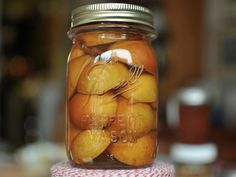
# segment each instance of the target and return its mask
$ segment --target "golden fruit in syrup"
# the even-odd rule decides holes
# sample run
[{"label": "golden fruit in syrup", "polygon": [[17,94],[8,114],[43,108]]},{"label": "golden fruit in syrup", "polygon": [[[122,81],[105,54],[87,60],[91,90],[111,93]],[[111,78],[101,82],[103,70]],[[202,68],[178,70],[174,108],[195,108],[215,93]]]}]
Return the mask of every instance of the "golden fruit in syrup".
[{"label": "golden fruit in syrup", "polygon": [[115,117],[117,106],[117,102],[116,98],[114,98],[112,94],[106,93],[108,94],[100,95],[91,95],[77,94],[73,96],[69,103],[69,109],[68,107],[70,118],[73,124],[80,129],[101,129],[106,126],[109,122],[109,118]]},{"label": "golden fruit in syrup", "polygon": [[122,96],[128,99],[133,102],[156,102],[157,98],[157,82],[155,77],[149,74],[141,74],[140,77],[135,80],[136,81],[128,82],[128,83],[125,87],[121,88],[120,91],[122,94]]},{"label": "golden fruit in syrup", "polygon": [[111,126],[109,129],[113,135],[117,136],[125,140],[130,141],[134,138],[136,139],[136,138],[144,135],[151,131],[156,125],[156,119],[155,114],[149,104],[140,103],[130,104],[127,100],[123,98],[119,98],[116,117],[115,118],[114,122],[112,122]]},{"label": "golden fruit in syrup", "polygon": [[90,162],[95,158],[97,157],[109,146],[110,142],[110,137],[109,133],[104,130],[85,130],[78,134],[74,140],[71,147],[71,151],[72,157],[75,162],[79,164]]},{"label": "golden fruit in syrup", "polygon": [[140,138],[135,142],[128,142],[124,143],[121,141],[119,141],[110,145],[108,150],[116,159],[125,164],[138,167],[139,166],[144,166],[148,165],[152,162],[155,157],[155,154],[157,145],[157,141],[156,137],[154,133],[150,133]]},{"label": "golden fruit in syrup", "polygon": [[74,44],[71,50],[68,59],[69,57],[69,61],[82,56],[85,54],[83,50],[82,50],[78,44]]},{"label": "golden fruit in syrup", "polygon": [[102,94],[114,88],[118,87],[123,84],[127,80],[129,76],[129,72],[128,70],[123,64],[119,63],[98,63],[96,64],[88,65],[81,74],[81,75],[78,82],[77,90],[79,93],[88,94]]},{"label": "golden fruit in syrup", "polygon": [[[132,65],[140,66],[144,66],[145,70],[153,74],[157,73],[156,72],[156,58],[153,51],[149,44],[145,41],[135,40],[127,40],[123,41],[120,41],[115,43],[109,47],[109,50],[118,49],[123,49],[127,50],[131,54],[132,60]],[[121,57],[121,61],[124,61],[126,60],[122,60],[122,58]]]},{"label": "golden fruit in syrup", "polygon": [[77,84],[79,78],[81,73],[86,66],[87,65],[91,62],[92,58],[91,56],[87,55],[69,61],[68,66],[68,86],[67,90],[68,98],[70,98],[74,92],[76,88]]},{"label": "golden fruit in syrup", "polygon": [[71,145],[76,136],[82,131],[79,129],[78,129],[72,125],[73,126],[69,126],[68,128],[68,132],[67,136],[68,144]]}]

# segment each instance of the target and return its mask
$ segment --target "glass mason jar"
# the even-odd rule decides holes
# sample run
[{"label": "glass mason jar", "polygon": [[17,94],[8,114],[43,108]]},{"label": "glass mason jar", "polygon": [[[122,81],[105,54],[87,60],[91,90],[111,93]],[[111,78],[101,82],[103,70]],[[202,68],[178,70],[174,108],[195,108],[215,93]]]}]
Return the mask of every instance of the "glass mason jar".
[{"label": "glass mason jar", "polygon": [[73,44],[68,59],[67,73],[66,132],[66,145],[68,157],[71,163],[86,168],[127,168],[142,167],[150,165],[155,159],[157,147],[157,75],[157,62],[152,48],[150,43],[156,36],[153,26],[153,18],[150,11],[146,8],[136,5],[116,3],[108,3],[104,4],[95,4],[82,6],[76,9],[72,13],[72,21],[69,35],[73,40]]}]

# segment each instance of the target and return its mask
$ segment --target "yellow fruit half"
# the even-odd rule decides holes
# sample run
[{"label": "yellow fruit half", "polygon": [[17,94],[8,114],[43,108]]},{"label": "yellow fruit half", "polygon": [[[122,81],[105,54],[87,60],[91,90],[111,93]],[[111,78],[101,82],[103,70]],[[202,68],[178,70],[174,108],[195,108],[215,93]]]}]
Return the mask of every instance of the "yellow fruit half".
[{"label": "yellow fruit half", "polygon": [[69,109],[68,107],[70,118],[71,120],[76,127],[80,129],[101,129],[108,124],[110,118],[115,117],[117,106],[117,102],[116,98],[114,98],[112,94],[106,93],[108,94],[100,95],[89,95],[77,94],[73,96],[69,103]]},{"label": "yellow fruit half", "polygon": [[70,98],[74,92],[77,85],[78,80],[81,73],[85,67],[89,63],[91,62],[92,58],[91,56],[87,55],[69,61],[68,68],[67,84],[68,84],[67,92],[68,98]]},{"label": "yellow fruit half", "polygon": [[77,127],[71,126],[69,128],[68,126],[67,135],[67,139],[69,146],[70,146],[75,138],[81,131],[82,130],[75,128]]},{"label": "yellow fruit half", "polygon": [[79,164],[90,162],[95,158],[98,156],[109,146],[110,142],[110,137],[109,133],[103,130],[85,130],[78,134],[72,144],[71,148],[71,152],[72,160]]},{"label": "yellow fruit half", "polygon": [[69,57],[69,61],[75,59],[84,55],[84,51],[82,50],[78,44],[74,44],[71,50],[68,59]]},{"label": "yellow fruit half", "polygon": [[[109,49],[109,50],[118,49],[123,49],[127,50],[131,54],[132,60],[132,65],[143,66],[144,66],[145,70],[153,74],[156,73],[156,69],[157,65],[156,58],[153,51],[151,46],[145,41],[137,40],[127,40],[123,41],[117,42],[110,46]],[[127,61],[122,59],[121,57],[121,61]]]},{"label": "yellow fruit half", "polygon": [[133,79],[132,82],[128,82],[128,84],[124,87],[120,89],[120,91],[122,94],[122,96],[128,99],[133,102],[155,102],[157,99],[157,82],[155,77],[149,74],[142,74],[141,76],[134,81]]},{"label": "yellow fruit half", "polygon": [[155,157],[157,145],[157,141],[156,137],[153,132],[148,134],[138,139],[137,140],[137,141],[133,143],[129,142],[123,143],[120,140],[116,143],[112,143],[109,147],[109,152],[119,161],[125,164],[138,167],[141,166],[145,166],[151,164]]},{"label": "yellow fruit half", "polygon": [[127,100],[122,98],[120,98],[118,102],[118,105],[116,117],[114,121],[109,129],[112,133],[112,135],[115,135],[125,140],[127,139],[128,141],[133,139],[144,135],[151,131],[156,125],[156,119],[155,114],[150,105],[148,104],[141,103],[129,104]]},{"label": "yellow fruit half", "polygon": [[77,90],[79,93],[88,94],[102,94],[113,88],[117,87],[122,84],[128,79],[129,75],[128,69],[122,64],[120,63],[99,63],[101,64],[96,64],[88,65],[83,72],[82,72],[78,83]]}]

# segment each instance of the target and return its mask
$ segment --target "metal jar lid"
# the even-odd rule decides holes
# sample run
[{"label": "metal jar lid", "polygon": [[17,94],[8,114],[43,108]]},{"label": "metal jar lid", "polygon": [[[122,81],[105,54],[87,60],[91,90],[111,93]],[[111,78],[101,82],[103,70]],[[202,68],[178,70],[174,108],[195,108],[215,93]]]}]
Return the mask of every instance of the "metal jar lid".
[{"label": "metal jar lid", "polygon": [[136,5],[131,4],[119,3],[101,3],[97,4],[93,4],[81,6],[77,8],[72,11],[72,17],[71,28],[81,25],[90,23],[99,22],[125,22],[132,23],[141,24],[145,25],[154,29],[153,22],[153,16],[150,10],[144,7]]}]

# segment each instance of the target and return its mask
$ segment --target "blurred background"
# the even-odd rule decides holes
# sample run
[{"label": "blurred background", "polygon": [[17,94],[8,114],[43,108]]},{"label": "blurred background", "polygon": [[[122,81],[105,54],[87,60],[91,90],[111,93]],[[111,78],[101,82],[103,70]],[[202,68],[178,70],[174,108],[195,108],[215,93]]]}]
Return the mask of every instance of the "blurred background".
[{"label": "blurred background", "polygon": [[[160,157],[170,162],[179,164],[179,160],[172,156],[174,145],[179,142],[187,144],[191,143],[197,145],[210,143],[217,147],[216,156],[212,162],[217,176],[225,176],[236,168],[236,0],[149,0],[97,1],[93,0],[83,1],[43,0],[39,1],[29,0],[2,0],[0,4],[0,174],[5,177],[22,177],[49,177],[49,168],[54,163],[66,159],[64,148],[64,112],[66,60],[71,46],[71,42],[67,35],[70,25],[71,10],[82,4],[102,2],[125,2],[143,5],[153,10],[158,37],[153,43],[154,48],[158,58],[159,66],[159,93],[160,97],[159,106],[159,119]],[[204,92],[203,96],[207,101],[200,102],[196,110],[191,107],[182,110],[180,117],[174,118],[170,110],[180,106],[181,99],[186,90],[190,89],[191,94],[196,94],[191,90],[193,86]],[[207,133],[202,135],[201,140],[193,142],[191,138],[185,137],[188,131],[181,121],[187,116],[196,115],[207,121]],[[207,108],[208,114],[202,114],[202,107]],[[197,128],[192,125],[192,130],[204,127],[204,122]],[[185,101],[192,98],[184,96]],[[172,119],[179,119],[178,124]],[[172,105],[173,100],[179,104]],[[179,134],[181,128],[183,136]],[[190,124],[193,120],[189,118]],[[169,110],[169,105],[173,106]]]}]

